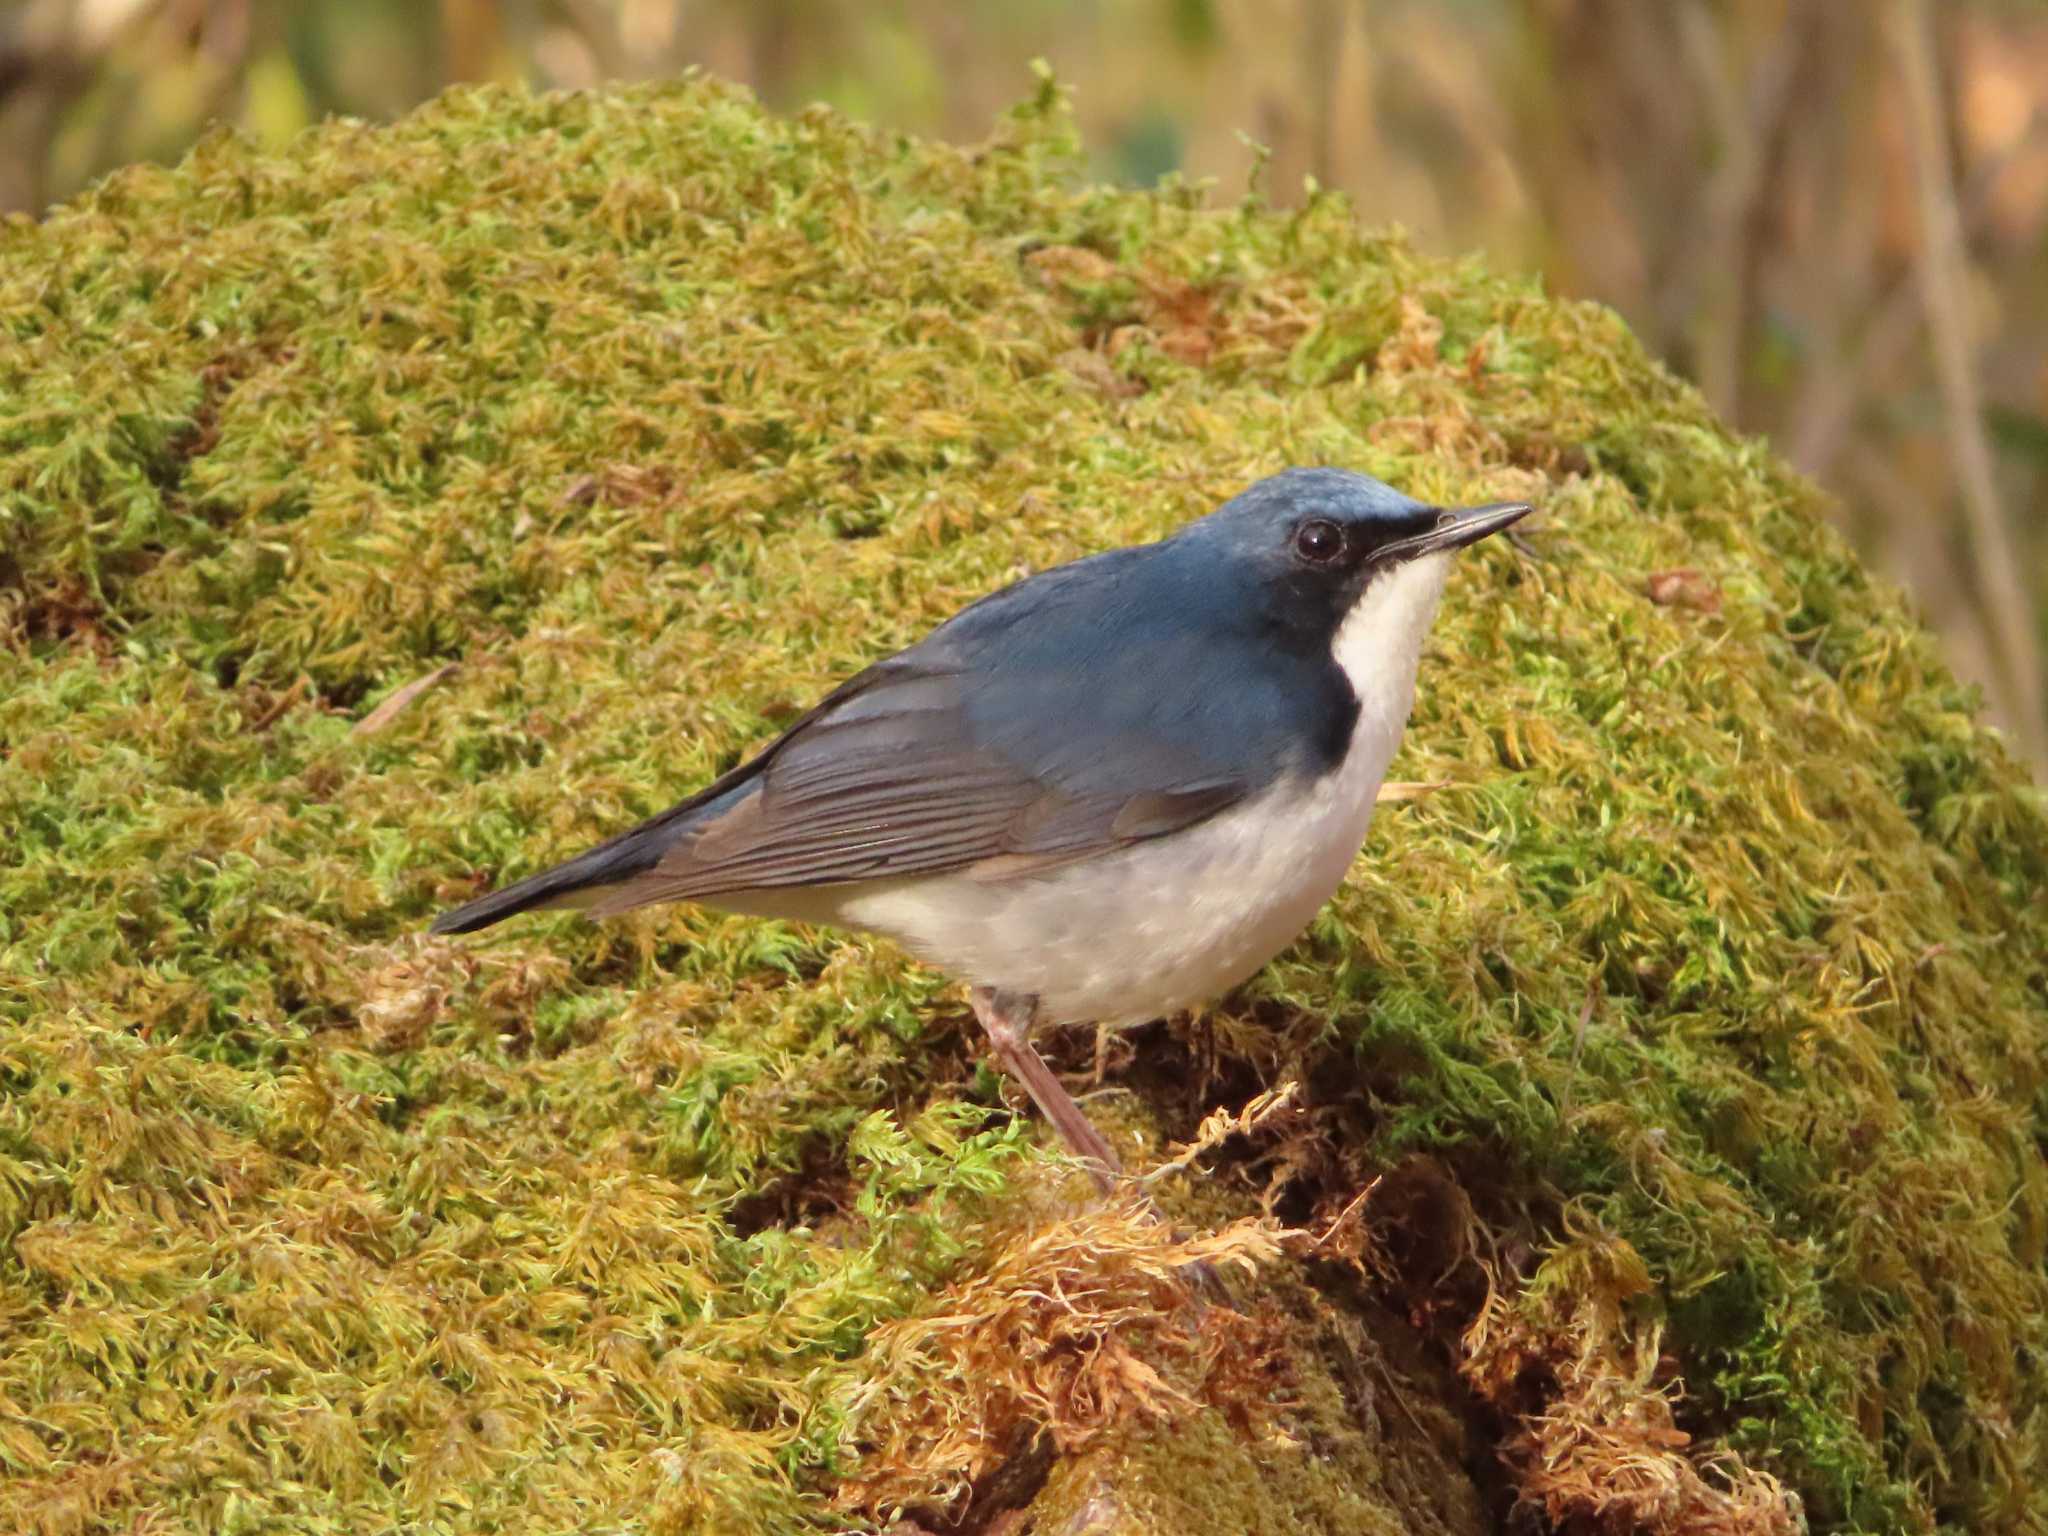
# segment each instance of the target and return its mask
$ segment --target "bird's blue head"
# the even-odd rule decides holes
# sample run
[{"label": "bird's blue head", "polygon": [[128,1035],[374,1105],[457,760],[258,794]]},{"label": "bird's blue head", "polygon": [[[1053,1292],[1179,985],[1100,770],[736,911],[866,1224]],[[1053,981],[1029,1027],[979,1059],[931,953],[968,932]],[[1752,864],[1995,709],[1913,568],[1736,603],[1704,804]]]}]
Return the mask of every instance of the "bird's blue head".
[{"label": "bird's blue head", "polygon": [[1183,528],[1170,540],[1213,567],[1227,567],[1237,575],[1262,628],[1320,647],[1335,645],[1340,629],[1366,633],[1362,642],[1391,650],[1418,646],[1434,609],[1451,553],[1517,521],[1532,509],[1524,502],[1451,509],[1425,505],[1368,476],[1336,468],[1297,468],[1260,480],[1209,515]]}]

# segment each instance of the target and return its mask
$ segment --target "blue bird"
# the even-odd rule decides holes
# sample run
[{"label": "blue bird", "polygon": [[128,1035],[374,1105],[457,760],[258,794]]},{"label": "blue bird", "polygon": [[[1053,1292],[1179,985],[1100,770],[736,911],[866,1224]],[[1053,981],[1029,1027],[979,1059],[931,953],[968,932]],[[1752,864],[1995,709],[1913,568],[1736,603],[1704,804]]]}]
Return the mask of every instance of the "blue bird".
[{"label": "blue bird", "polygon": [[665,812],[570,860],[439,916],[434,933],[467,933],[531,908],[579,907],[596,917],[672,900],[875,932],[970,983],[972,1004],[996,1055],[1105,1187],[1119,1160],[1028,1041],[1033,1023],[1137,1023],[1213,997],[1252,974],[1294,939],[1337,888],[1359,849],[1411,705],[1421,649],[1455,552],[1528,514],[1523,502],[1447,510],[1422,504],[1363,474],[1326,468],[1282,471],[1156,543],[1112,550],[1039,573],[972,603],[921,641],[845,681],[755,757]]}]

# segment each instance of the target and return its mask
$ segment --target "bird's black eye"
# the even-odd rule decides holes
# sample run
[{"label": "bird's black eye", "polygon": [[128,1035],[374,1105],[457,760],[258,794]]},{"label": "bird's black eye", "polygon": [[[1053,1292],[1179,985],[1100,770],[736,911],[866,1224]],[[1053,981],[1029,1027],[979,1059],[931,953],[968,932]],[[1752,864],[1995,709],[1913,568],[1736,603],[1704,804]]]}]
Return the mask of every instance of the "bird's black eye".
[{"label": "bird's black eye", "polygon": [[1303,559],[1316,564],[1326,564],[1336,560],[1342,554],[1344,546],[1343,532],[1335,523],[1321,519],[1312,519],[1301,524],[1295,534],[1295,547]]}]

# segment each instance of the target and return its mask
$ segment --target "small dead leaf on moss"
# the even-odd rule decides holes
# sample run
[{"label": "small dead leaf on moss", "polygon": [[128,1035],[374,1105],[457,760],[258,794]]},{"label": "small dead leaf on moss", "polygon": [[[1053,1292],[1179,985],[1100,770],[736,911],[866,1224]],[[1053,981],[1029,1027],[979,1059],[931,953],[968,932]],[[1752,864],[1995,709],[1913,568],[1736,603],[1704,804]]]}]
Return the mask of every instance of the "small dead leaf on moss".
[{"label": "small dead leaf on moss", "polygon": [[669,496],[676,487],[676,476],[669,467],[658,464],[646,465],[627,462],[605,464],[599,471],[578,474],[566,484],[556,498],[558,506],[587,507],[602,499],[607,505],[621,509],[644,505]]},{"label": "small dead leaf on moss", "polygon": [[1207,366],[1218,349],[1220,335],[1227,323],[1219,313],[1218,296],[1215,289],[1172,278],[1150,277],[1144,283],[1145,314],[1148,325],[1157,336],[1156,347],[1162,354],[1193,366]]},{"label": "small dead leaf on moss", "polygon": [[1720,586],[1708,575],[1697,568],[1685,567],[1654,572],[1647,579],[1647,591],[1652,601],[1663,606],[1679,607],[1710,614],[1719,612],[1723,603]]},{"label": "small dead leaf on moss", "polygon": [[1210,360],[1214,351],[1214,340],[1208,330],[1195,326],[1182,326],[1169,331],[1159,338],[1157,345],[1160,352],[1179,361],[1195,366],[1205,366]]},{"label": "small dead leaf on moss", "polygon": [[1119,274],[1118,266],[1106,256],[1084,247],[1069,245],[1051,245],[1032,250],[1025,259],[1027,266],[1047,285],[1066,287],[1099,286],[1114,280]]},{"label": "small dead leaf on moss", "polygon": [[1557,435],[1536,427],[1521,427],[1503,434],[1504,451],[1510,463],[1522,469],[1540,471],[1546,476],[1560,478],[1592,474],[1592,461],[1583,443],[1562,441]]},{"label": "small dead leaf on moss", "polygon": [[1205,329],[1213,324],[1219,307],[1217,291],[1213,287],[1194,284],[1181,279],[1154,275],[1146,278],[1143,283],[1145,305],[1149,318],[1163,329],[1186,327]]},{"label": "small dead leaf on moss", "polygon": [[460,663],[447,662],[433,671],[402,686],[389,695],[353,726],[350,734],[358,736],[372,735],[386,728],[419,696],[457,670]]},{"label": "small dead leaf on moss", "polygon": [[1068,371],[1106,397],[1112,399],[1129,399],[1143,394],[1147,391],[1144,382],[1121,373],[1102,354],[1087,348],[1072,348],[1060,354],[1057,361]]},{"label": "small dead leaf on moss", "polygon": [[1389,781],[1380,785],[1376,798],[1378,803],[1396,803],[1417,800],[1450,786],[1454,781],[1446,779],[1427,781]]}]

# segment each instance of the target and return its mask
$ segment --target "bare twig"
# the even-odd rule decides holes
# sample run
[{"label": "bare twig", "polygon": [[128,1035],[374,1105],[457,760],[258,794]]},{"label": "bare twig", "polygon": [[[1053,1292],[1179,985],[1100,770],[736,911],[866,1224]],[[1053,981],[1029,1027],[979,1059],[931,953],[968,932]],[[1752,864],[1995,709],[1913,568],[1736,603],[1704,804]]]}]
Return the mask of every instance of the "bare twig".
[{"label": "bare twig", "polygon": [[[1920,330],[1924,311],[1914,279],[1902,276],[1860,307],[1867,317],[1859,336],[1829,368],[1814,368],[1794,416],[1790,438],[1790,458],[1808,474],[1824,478],[1833,468],[1873,382],[1894,372]],[[2005,173],[2037,149],[2048,116],[2037,112],[2021,134],[1972,173],[1961,195],[1959,209],[1966,244],[1989,216]]]},{"label": "bare twig", "polygon": [[360,736],[373,734],[385,728],[411,703],[420,695],[455,671],[460,664],[448,661],[431,672],[396,689],[353,726],[350,734]]},{"label": "bare twig", "polygon": [[1393,803],[1420,799],[1451,784],[1450,780],[1430,781],[1392,781],[1383,783],[1377,792],[1376,803]]},{"label": "bare twig", "polygon": [[626,45],[622,37],[618,6],[599,0],[559,0],[558,8],[563,21],[588,49],[601,79],[630,78],[652,78],[661,72],[663,60],[637,57]]},{"label": "bare twig", "polygon": [[1341,44],[1341,12],[1335,0],[1303,0],[1301,33],[1302,63],[1308,86],[1307,169],[1326,187],[1334,179],[1337,139],[1337,84]]},{"label": "bare twig", "polygon": [[90,89],[105,58],[148,25],[162,8],[162,0],[119,0],[88,9],[59,0],[41,0],[0,14],[0,140],[8,149],[0,159],[0,212],[17,209],[39,213],[46,199],[49,152],[67,109]]},{"label": "bare twig", "polygon": [[1930,0],[1893,0],[1890,32],[1906,103],[1919,217],[1918,274],[1948,426],[1948,441],[1970,528],[1973,560],[1997,653],[1998,674],[1993,680],[2005,721],[2025,754],[2038,762],[2048,757],[2048,718],[2044,718],[2041,660],[2020,575],[2021,567],[2001,506],[1981,406],[1967,307],[1965,257],[1937,71],[1933,14]]},{"label": "bare twig", "polygon": [[503,45],[503,12],[498,0],[440,0],[440,20],[447,77],[452,81],[481,81],[489,79],[500,62],[498,55]]},{"label": "bare twig", "polygon": [[1316,1249],[1325,1246],[1357,1210],[1365,1204],[1383,1181],[1384,1175],[1373,1177],[1343,1208],[1311,1246]]},{"label": "bare twig", "polygon": [[1220,1108],[1205,1117],[1192,1141],[1177,1149],[1175,1156],[1140,1176],[1139,1182],[1147,1186],[1173,1174],[1187,1171],[1203,1155],[1219,1148],[1234,1136],[1249,1134],[1274,1117],[1296,1107],[1299,1085],[1291,1080],[1278,1087],[1258,1094],[1235,1113]]},{"label": "bare twig", "polygon": [[1707,323],[1689,322],[1695,336],[1697,377],[1708,398],[1730,419],[1742,419],[1745,373],[1742,358],[1756,329],[1767,218],[1766,195],[1781,169],[1806,55],[1821,22],[1814,11],[1776,34],[1749,72],[1746,92],[1727,60],[1729,50],[1714,6],[1695,0],[1677,13],[1677,34],[1720,142],[1721,160],[1704,193],[1699,238],[1679,253],[1678,269],[1667,286],[1676,303],[1692,309],[1701,288],[1709,288],[1713,313]]}]

